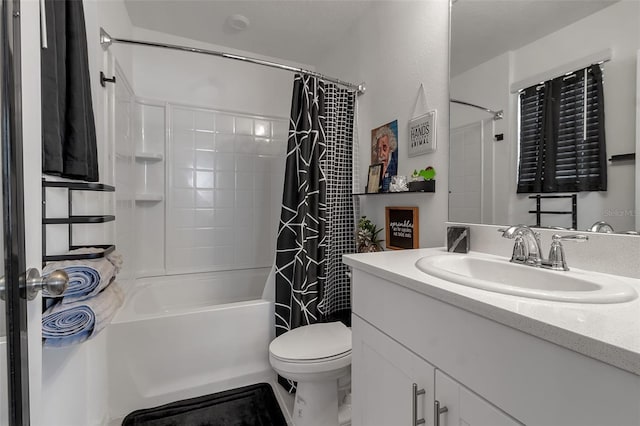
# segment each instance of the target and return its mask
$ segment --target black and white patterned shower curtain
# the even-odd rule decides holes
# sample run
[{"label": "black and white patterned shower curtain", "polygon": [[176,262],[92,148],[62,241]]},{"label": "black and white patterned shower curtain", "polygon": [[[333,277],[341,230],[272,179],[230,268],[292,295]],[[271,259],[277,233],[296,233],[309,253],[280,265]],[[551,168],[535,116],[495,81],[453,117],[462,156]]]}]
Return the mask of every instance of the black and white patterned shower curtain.
[{"label": "black and white patterned shower curtain", "polygon": [[[275,314],[276,336],[300,326],[326,321],[341,320],[350,326],[350,280],[341,259],[342,254],[355,252],[355,227],[352,196],[353,156],[353,134],[355,94],[312,77],[296,75],[294,83],[282,207],[277,240]],[[279,380],[290,392],[295,384]]]}]

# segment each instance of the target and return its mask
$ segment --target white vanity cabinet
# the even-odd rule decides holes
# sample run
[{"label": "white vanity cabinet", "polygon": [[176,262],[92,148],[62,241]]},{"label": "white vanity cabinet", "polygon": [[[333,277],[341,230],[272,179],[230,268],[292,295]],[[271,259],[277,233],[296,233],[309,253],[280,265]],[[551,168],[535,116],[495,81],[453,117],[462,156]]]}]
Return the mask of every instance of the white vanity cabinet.
[{"label": "white vanity cabinet", "polygon": [[356,315],[352,316],[353,347],[352,352],[352,395],[353,399],[352,426],[371,426],[420,425],[422,419],[427,426],[435,426],[434,404],[437,400],[441,407],[446,407],[446,411],[440,414],[440,426],[517,426],[521,424],[511,418],[492,405],[447,376],[406,348],[367,323]]},{"label": "white vanity cabinet", "polygon": [[398,343],[354,315],[352,319],[352,334],[353,338],[352,359],[352,426],[371,426],[418,425],[420,419],[425,419],[426,425],[432,425],[433,417],[434,385],[434,367]]},{"label": "white vanity cabinet", "polygon": [[522,424],[533,426],[640,426],[640,376],[623,370],[439,300],[441,290],[435,287],[419,291],[407,287],[414,285],[399,278],[399,283],[392,282],[395,276],[384,271],[358,270],[356,262],[347,262],[353,269],[352,323],[353,345],[352,366],[353,426],[393,426],[416,425],[412,408],[412,386],[415,382],[419,389],[425,389],[425,395],[418,395],[417,418],[424,418],[426,426],[434,426],[434,401],[438,401],[449,410],[440,416],[440,426],[508,426]]},{"label": "white vanity cabinet", "polygon": [[435,375],[435,398],[440,407],[446,408],[446,410],[440,414],[440,426],[521,426],[521,424],[494,406],[473,393],[440,371],[436,370]]}]

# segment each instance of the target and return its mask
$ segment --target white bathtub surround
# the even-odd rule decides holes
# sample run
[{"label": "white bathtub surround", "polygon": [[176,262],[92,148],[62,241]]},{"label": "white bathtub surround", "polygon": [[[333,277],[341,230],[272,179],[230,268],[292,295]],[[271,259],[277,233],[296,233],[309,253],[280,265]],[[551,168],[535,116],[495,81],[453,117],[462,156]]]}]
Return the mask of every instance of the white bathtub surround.
[{"label": "white bathtub surround", "polygon": [[122,418],[131,411],[274,379],[274,374],[269,364],[267,348],[274,335],[273,316],[273,303],[260,299],[268,269],[248,270],[149,278],[137,280],[124,305],[109,329],[108,338],[108,358],[110,415],[112,419]]},{"label": "white bathtub surround", "polygon": [[[415,291],[561,346],[640,376],[640,297],[626,303],[610,304],[585,304],[548,301],[496,293],[457,284],[430,276],[416,268],[415,263],[422,257],[446,254],[446,250],[439,248],[349,255],[344,257],[344,262],[355,268],[371,273]],[[617,277],[632,286],[640,293],[640,279]],[[503,258],[508,262],[511,253]]]}]

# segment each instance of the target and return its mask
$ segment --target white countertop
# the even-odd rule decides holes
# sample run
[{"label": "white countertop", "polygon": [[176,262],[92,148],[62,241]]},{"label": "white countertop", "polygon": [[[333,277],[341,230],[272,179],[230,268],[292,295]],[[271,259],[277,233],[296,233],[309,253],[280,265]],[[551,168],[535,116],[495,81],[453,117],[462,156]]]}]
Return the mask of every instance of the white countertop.
[{"label": "white countertop", "polygon": [[[626,303],[604,304],[590,304],[549,301],[497,293],[457,284],[428,275],[415,267],[415,262],[425,256],[441,255],[447,252],[442,248],[388,251],[374,253],[344,255],[343,260],[345,264],[415,291],[508,326],[635,374],[640,376],[640,297]],[[634,287],[640,296],[640,279],[618,277]],[[507,260],[510,259],[476,252],[469,252],[474,255]]]}]

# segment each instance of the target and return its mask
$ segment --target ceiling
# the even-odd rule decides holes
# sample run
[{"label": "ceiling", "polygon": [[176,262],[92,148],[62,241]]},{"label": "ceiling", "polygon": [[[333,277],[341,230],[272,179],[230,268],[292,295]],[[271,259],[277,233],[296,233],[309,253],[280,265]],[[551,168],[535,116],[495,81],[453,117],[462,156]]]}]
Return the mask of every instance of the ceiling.
[{"label": "ceiling", "polygon": [[455,76],[507,51],[514,50],[598,11],[618,1],[619,0],[458,0],[452,5],[451,54],[451,75]]},{"label": "ceiling", "polygon": [[[312,66],[336,45],[349,30],[367,11],[376,0],[124,0],[134,26],[166,33]],[[456,0],[452,7],[452,30],[451,75],[454,76],[505,52],[516,49],[614,3],[620,0]],[[234,30],[226,19],[233,14],[241,14],[249,19],[251,25],[244,31]]]},{"label": "ceiling", "polygon": [[[372,1],[297,0],[124,0],[133,26],[158,31],[254,53],[310,65],[315,65],[331,48],[337,44],[348,30],[367,10],[371,5]],[[227,21],[228,16],[239,14],[246,16],[251,23],[245,31],[235,31]]]}]

